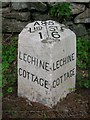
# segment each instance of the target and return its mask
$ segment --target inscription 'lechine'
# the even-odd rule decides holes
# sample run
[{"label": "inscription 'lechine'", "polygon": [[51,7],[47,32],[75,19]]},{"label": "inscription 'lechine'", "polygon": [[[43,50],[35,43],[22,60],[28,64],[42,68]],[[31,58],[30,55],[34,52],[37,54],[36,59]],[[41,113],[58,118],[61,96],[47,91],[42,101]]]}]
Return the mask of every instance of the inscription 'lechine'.
[{"label": "inscription 'lechine'", "polygon": [[29,54],[23,53],[20,51],[19,52],[19,60],[20,60],[29,64],[30,65],[32,65],[37,66],[37,67],[42,69],[46,71],[55,71],[60,68],[69,63],[75,60],[75,53],[73,53],[65,57],[55,61],[56,62],[50,63],[46,61],[42,61],[44,60],[39,59],[36,57],[34,57]]}]

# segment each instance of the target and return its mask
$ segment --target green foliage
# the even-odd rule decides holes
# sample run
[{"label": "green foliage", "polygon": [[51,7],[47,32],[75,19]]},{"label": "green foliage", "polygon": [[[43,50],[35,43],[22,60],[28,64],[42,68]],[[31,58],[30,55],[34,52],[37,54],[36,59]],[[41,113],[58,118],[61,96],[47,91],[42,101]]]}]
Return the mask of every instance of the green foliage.
[{"label": "green foliage", "polygon": [[15,65],[17,57],[15,56],[17,56],[16,51],[17,53],[17,36],[16,38],[15,36],[11,38],[9,42],[3,42],[2,47],[2,87],[6,87],[8,89],[6,90],[8,93],[12,93],[13,90],[12,87],[16,82],[17,76],[16,65]]},{"label": "green foliage", "polygon": [[2,68],[3,72],[7,70],[7,68],[8,70],[11,64],[15,59],[15,51],[14,53],[15,49],[15,46],[13,45],[8,45],[10,46],[3,45],[2,48],[3,51],[2,56],[3,62],[2,63],[3,67]]},{"label": "green foliage", "polygon": [[62,19],[64,18],[65,19],[69,17],[69,15],[70,17],[72,13],[71,12],[70,3],[64,3],[66,2],[62,3],[57,3],[52,7],[51,7],[50,11],[50,15],[53,17],[60,17],[61,15]]},{"label": "green foliage", "polygon": [[43,115],[43,120],[47,120],[48,118],[47,114],[45,112]]},{"label": "green foliage", "polygon": [[83,81],[79,81],[79,84],[81,88],[85,88],[89,89],[90,87],[90,80],[85,80]]},{"label": "green foliage", "polygon": [[9,87],[7,90],[8,93],[12,93],[13,90],[12,87]]},{"label": "green foliage", "polygon": [[[80,70],[84,70],[85,72],[85,70],[88,71],[89,67],[89,56],[90,42],[87,38],[88,37],[80,37],[78,38],[77,39],[77,66]],[[84,76],[82,72],[81,75],[79,72],[77,76],[78,76],[77,80],[78,78],[78,82],[81,88],[88,88],[86,89],[90,88],[90,77],[88,80],[89,74],[88,76]]]},{"label": "green foliage", "polygon": [[79,37],[77,40],[77,66],[81,69],[87,69],[89,64],[88,62],[90,61],[88,61],[89,51],[88,50],[90,46],[88,45],[90,45],[89,40],[85,37]]}]

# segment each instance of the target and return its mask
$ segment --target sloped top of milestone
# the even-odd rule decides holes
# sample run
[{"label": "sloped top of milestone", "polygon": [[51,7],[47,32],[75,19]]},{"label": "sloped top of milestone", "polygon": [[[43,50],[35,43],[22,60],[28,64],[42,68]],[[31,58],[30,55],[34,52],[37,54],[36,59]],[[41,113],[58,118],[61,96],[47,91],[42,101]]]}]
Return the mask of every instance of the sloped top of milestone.
[{"label": "sloped top of milestone", "polygon": [[30,23],[27,25],[26,26],[21,32],[19,35],[19,40],[22,41],[23,39],[21,38],[24,38],[24,43],[25,41],[26,40],[32,41],[36,42],[34,41],[45,43],[59,42],[65,38],[74,34],[70,29],[63,24],[61,24],[55,21],[51,20],[46,20],[48,21],[37,21]]}]

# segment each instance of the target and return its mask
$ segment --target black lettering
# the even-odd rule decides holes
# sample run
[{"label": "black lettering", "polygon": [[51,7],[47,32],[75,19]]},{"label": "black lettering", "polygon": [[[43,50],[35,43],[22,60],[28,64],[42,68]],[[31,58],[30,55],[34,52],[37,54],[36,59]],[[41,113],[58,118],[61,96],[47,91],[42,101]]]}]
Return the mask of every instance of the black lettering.
[{"label": "black lettering", "polygon": [[21,53],[19,50],[19,59],[22,60]]},{"label": "black lettering", "polygon": [[63,76],[60,76],[60,77],[53,81],[53,88],[55,88],[55,87],[60,85],[62,82],[62,80]]},{"label": "black lettering", "polygon": [[62,68],[63,63],[62,65],[62,61],[64,60],[60,59],[60,65]]},{"label": "black lettering", "polygon": [[38,77],[36,76],[33,82],[35,82],[36,80],[37,84],[39,84],[38,79]]},{"label": "black lettering", "polygon": [[38,60],[37,58],[36,65],[37,67],[38,65]]},{"label": "black lettering", "polygon": [[44,80],[41,78],[40,77],[39,84],[42,86],[44,86],[44,82],[43,84]]},{"label": "black lettering", "polygon": [[32,62],[30,63],[35,65],[36,61],[36,58],[34,57],[32,57],[31,61]]},{"label": "black lettering", "polygon": [[67,73],[67,79],[69,77],[70,79],[70,75],[68,71]]},{"label": "black lettering", "polygon": [[31,56],[29,54],[27,57],[27,62],[30,63],[31,63]]},{"label": "black lettering", "polygon": [[60,76],[61,82],[62,84],[62,80],[63,76]]},{"label": "black lettering", "polygon": [[49,26],[49,30],[52,31],[56,31],[58,29],[57,26]]},{"label": "black lettering", "polygon": [[67,57],[67,63],[68,63],[74,60],[74,53],[73,53]]},{"label": "black lettering", "polygon": [[27,71],[27,79],[29,79],[30,74],[31,73]]},{"label": "black lettering", "polygon": [[39,65],[39,67],[44,69],[45,64],[46,63],[40,60]]},{"label": "black lettering", "polygon": [[51,31],[56,31],[56,29],[52,27],[50,26],[51,27],[50,30]]},{"label": "black lettering", "polygon": [[34,23],[34,27],[36,25],[40,25],[37,21]]},{"label": "black lettering", "polygon": [[60,60],[56,61],[56,68],[58,69],[60,66],[59,61]]},{"label": "black lettering", "polygon": [[56,81],[57,86],[59,86],[60,82],[60,79],[58,77]]},{"label": "black lettering", "polygon": [[43,33],[39,32],[40,38],[43,39],[42,34]]},{"label": "black lettering", "polygon": [[53,63],[53,71],[55,71],[56,70],[55,63]]},{"label": "black lettering", "polygon": [[23,77],[26,78],[26,72],[27,71],[23,70]]},{"label": "black lettering", "polygon": [[45,70],[48,71],[49,71],[48,67],[49,65],[50,64],[46,62],[45,65]]},{"label": "black lettering", "polygon": [[54,22],[53,21],[49,21],[48,24],[49,25],[54,25]]},{"label": "black lettering", "polygon": [[76,69],[74,68],[68,72],[65,73],[55,80],[54,79],[52,86],[53,84],[53,88],[55,88],[60,85],[63,81],[64,80],[65,81],[69,78],[75,75],[74,70]]},{"label": "black lettering", "polygon": [[22,71],[22,68],[19,68],[19,75],[22,76],[22,72],[21,74]]},{"label": "black lettering", "polygon": [[31,28],[29,28],[29,32],[31,33]]},{"label": "black lettering", "polygon": [[31,73],[32,79],[31,79],[34,83],[34,79],[33,79],[35,75]]},{"label": "black lettering", "polygon": [[67,57],[67,63],[68,63],[72,61],[72,56],[71,55]]},{"label": "black lettering", "polygon": [[41,21],[41,25],[46,25],[46,21]]},{"label": "black lettering", "polygon": [[67,75],[65,72],[64,76],[64,80],[65,82],[67,78],[66,74]]},{"label": "black lettering", "polygon": [[30,29],[28,30],[30,33],[33,32],[32,28],[28,28]]},{"label": "black lettering", "polygon": [[45,80],[45,86],[44,87],[48,89],[48,85],[47,87],[48,84],[48,81]]},{"label": "black lettering", "polygon": [[76,53],[72,53],[72,60],[74,60],[74,54]]},{"label": "black lettering", "polygon": [[[56,88],[56,81],[54,79],[53,84],[53,88]],[[55,83],[55,84],[54,85],[54,83]]]},{"label": "black lettering", "polygon": [[58,32],[52,32],[51,34],[53,38],[60,38],[60,34],[59,36]]},{"label": "black lettering", "polygon": [[23,55],[23,59],[26,63],[27,59],[27,54],[25,52]]},{"label": "black lettering", "polygon": [[63,58],[63,65],[67,64],[66,63],[66,58]]},{"label": "black lettering", "polygon": [[74,69],[75,69],[74,67],[71,71],[70,69],[70,77],[74,76],[75,74],[74,73]]},{"label": "black lettering", "polygon": [[37,26],[39,27],[34,27],[34,29],[35,31],[42,30],[42,26]]}]

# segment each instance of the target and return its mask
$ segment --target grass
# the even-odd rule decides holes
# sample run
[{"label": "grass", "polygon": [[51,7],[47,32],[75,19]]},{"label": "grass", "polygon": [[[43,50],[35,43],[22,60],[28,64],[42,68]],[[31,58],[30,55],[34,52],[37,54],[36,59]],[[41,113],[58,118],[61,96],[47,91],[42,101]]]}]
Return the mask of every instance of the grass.
[{"label": "grass", "polygon": [[87,36],[82,36],[84,37],[78,37],[77,40],[77,67],[79,70],[77,74],[77,81],[81,88],[84,88],[89,89],[90,87],[90,80],[88,72],[89,68],[89,53],[90,45],[90,41],[89,41]]},{"label": "grass", "polygon": [[70,18],[71,14],[72,15],[70,3],[62,2],[64,3],[57,3],[53,6],[50,8],[50,16],[53,17],[60,18],[60,21],[62,18],[62,21],[67,20],[65,19]]},{"label": "grass", "polygon": [[2,64],[2,75],[3,73],[2,78],[2,88],[5,88],[4,93],[4,94],[8,92],[8,93],[12,93],[13,91],[13,86],[17,85],[16,84],[17,78],[17,64],[16,66],[17,60],[17,40],[18,40],[17,36],[13,35],[15,36],[10,37],[8,41],[5,41],[6,38],[3,38],[2,53],[2,61],[3,59]]}]

